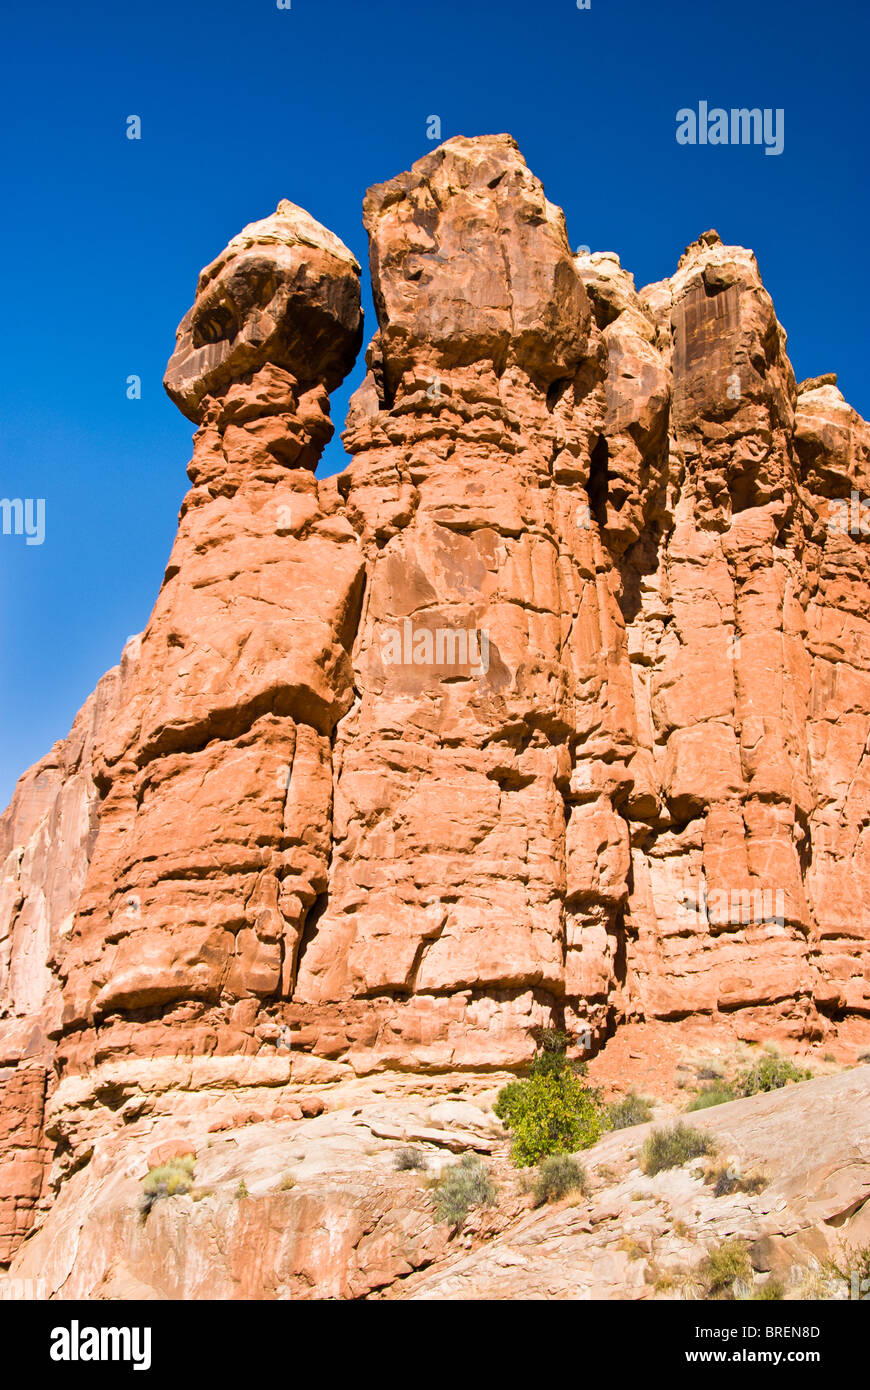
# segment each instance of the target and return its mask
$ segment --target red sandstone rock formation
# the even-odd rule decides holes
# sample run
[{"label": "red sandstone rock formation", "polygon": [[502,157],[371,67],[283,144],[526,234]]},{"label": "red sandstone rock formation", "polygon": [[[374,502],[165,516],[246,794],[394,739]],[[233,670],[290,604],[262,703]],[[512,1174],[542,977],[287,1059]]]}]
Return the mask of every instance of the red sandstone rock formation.
[{"label": "red sandstone rock formation", "polygon": [[93,777],[94,754],[119,707],[136,661],[138,639],[130,640],[119,666],[105,675],[77,717],[68,738],[21,778],[9,806],[0,818],[0,1158],[0,1264],[6,1262],[32,1224],[38,1200],[47,1196],[46,1169],[52,1147],[44,1133],[44,1102],[62,1006],[57,969],[70,934],[97,827],[99,800]]},{"label": "red sandstone rock formation", "polygon": [[844,525],[845,501],[870,492],[870,432],[827,377],[796,386],[782,331],[752,255],[707,233],[687,250],[674,277],[639,292],[613,254],[572,255],[563,220],[507,136],[452,140],[365,198],[378,326],[343,438],[353,461],[337,479],[313,476],[330,433],[328,396],[350,369],[360,346],[359,267],[340,241],[292,203],[245,229],[202,274],[166,375],[168,393],[198,426],[177,539],[142,643],[100,686],[65,744],[24,778],[0,824],[0,1151],[19,1152],[26,1172],[0,1190],[0,1262],[26,1231],[45,1189],[45,1156],[56,1145],[55,1184],[86,1159],[98,1137],[152,1105],[229,1084],[253,1091],[386,1069],[446,1073],[523,1065],[537,1025],[562,1021],[597,1047],[626,1019],[737,1018],[742,1036],[866,1037],[870,1028],[870,755],[870,568],[862,529]]}]

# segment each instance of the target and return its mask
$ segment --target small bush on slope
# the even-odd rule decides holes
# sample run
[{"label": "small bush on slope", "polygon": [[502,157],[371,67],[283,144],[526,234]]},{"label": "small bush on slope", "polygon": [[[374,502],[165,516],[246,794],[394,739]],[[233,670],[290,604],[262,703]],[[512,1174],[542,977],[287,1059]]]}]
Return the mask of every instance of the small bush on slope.
[{"label": "small bush on slope", "polygon": [[828,1276],[846,1283],[849,1298],[865,1300],[870,1294],[870,1245],[859,1247],[843,1244],[839,1258],[827,1260],[823,1267]]},{"label": "small bush on slope", "polygon": [[500,1091],[494,1112],[512,1132],[511,1157],[518,1167],[531,1166],[550,1155],[570,1153],[594,1144],[608,1123],[601,1106],[598,1093],[582,1083],[585,1064],[569,1062],[564,1053],[569,1041],[568,1035],[548,1030],[541,1030],[541,1048],[527,1080],[511,1082]]},{"label": "small bush on slope", "polygon": [[641,1150],[640,1165],[645,1174],[652,1176],[665,1169],[680,1166],[691,1159],[713,1153],[715,1149],[715,1141],[702,1131],[692,1129],[681,1122],[669,1129],[657,1129],[652,1131]]},{"label": "small bush on slope", "polygon": [[424,1171],[427,1167],[427,1160],[425,1155],[418,1149],[412,1146],[404,1146],[397,1151],[394,1160],[394,1164],[397,1171]]},{"label": "small bush on slope", "polygon": [[717,1198],[738,1192],[755,1195],[764,1190],[769,1180],[760,1172],[744,1174],[729,1166],[713,1166],[705,1176],[705,1182],[714,1187],[714,1194]]},{"label": "small bush on slope", "polygon": [[471,1207],[494,1206],[497,1200],[497,1189],[488,1174],[485,1165],[479,1156],[468,1153],[456,1164],[451,1165],[442,1176],[435,1190],[434,1199],[437,1219],[455,1225],[461,1224]]},{"label": "small bush on slope", "polygon": [[736,1094],[741,1097],[747,1097],[763,1092],[769,1092],[793,1082],[799,1082],[811,1079],[812,1073],[807,1069],[798,1067],[788,1059],[776,1053],[770,1053],[752,1066],[740,1073],[735,1084]]},{"label": "small bush on slope", "polygon": [[607,1112],[610,1128],[617,1130],[629,1127],[646,1122],[652,1118],[653,1108],[651,1101],[631,1091],[619,1101],[612,1102],[607,1108]]},{"label": "small bush on slope", "polygon": [[175,1158],[150,1170],[143,1181],[143,1194],[141,1208],[143,1220],[148,1214],[155,1202],[161,1199],[190,1192],[193,1182],[195,1163],[195,1156],[190,1154]]},{"label": "small bush on slope", "polygon": [[698,1271],[706,1297],[712,1299],[731,1299],[735,1297],[734,1288],[735,1282],[748,1283],[752,1276],[752,1270],[745,1241],[738,1239],[731,1239],[709,1252],[701,1262]]},{"label": "small bush on slope", "polygon": [[575,1159],[567,1155],[550,1155],[541,1163],[532,1189],[536,1206],[556,1201],[574,1192],[585,1194],[588,1189],[588,1180],[584,1169]]},{"label": "small bush on slope", "polygon": [[687,1112],[692,1112],[729,1102],[736,1098],[732,1088],[723,1083],[703,1087],[702,1089],[685,1107]]}]

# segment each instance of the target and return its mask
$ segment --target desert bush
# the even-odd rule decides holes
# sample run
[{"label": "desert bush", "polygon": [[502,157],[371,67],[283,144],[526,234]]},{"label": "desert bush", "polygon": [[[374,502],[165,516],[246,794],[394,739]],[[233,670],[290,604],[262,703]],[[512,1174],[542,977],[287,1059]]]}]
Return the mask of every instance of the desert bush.
[{"label": "desert bush", "polygon": [[240,1200],[247,1199],[250,1195],[244,1179],[241,1179],[235,1189],[234,1196],[236,1200]]},{"label": "desert bush", "polygon": [[560,1071],[554,1070],[533,1076],[515,1088],[512,1084],[509,1097],[501,1093],[495,1111],[513,1133],[511,1155],[517,1167],[531,1166],[549,1155],[570,1153],[591,1146],[599,1137],[606,1123],[594,1094],[568,1069]]},{"label": "desert bush", "polygon": [[680,1166],[691,1159],[712,1153],[715,1149],[715,1142],[709,1134],[689,1127],[681,1122],[668,1129],[655,1129],[648,1137],[641,1150],[640,1165],[645,1174],[652,1176],[665,1169]]},{"label": "desert bush", "polygon": [[422,1171],[426,1169],[427,1163],[425,1155],[418,1149],[412,1146],[404,1146],[397,1151],[394,1160],[396,1171]]},{"label": "desert bush", "polygon": [[470,1153],[463,1155],[460,1162],[447,1168],[438,1183],[434,1193],[435,1210],[437,1219],[455,1225],[460,1225],[471,1208],[496,1205],[497,1199],[497,1188],[490,1178],[485,1165],[479,1156]]},{"label": "desert bush", "polygon": [[575,1191],[584,1196],[588,1190],[588,1180],[584,1169],[573,1157],[563,1154],[546,1157],[539,1167],[532,1189],[536,1207],[556,1201]]},{"label": "desert bush", "polygon": [[746,1242],[736,1238],[724,1241],[720,1246],[708,1252],[698,1267],[698,1275],[706,1298],[721,1300],[734,1298],[734,1283],[748,1283],[753,1275]]},{"label": "desert bush", "polygon": [[549,1155],[570,1153],[592,1145],[608,1125],[598,1091],[583,1084],[585,1064],[569,1062],[564,1053],[570,1037],[555,1030],[541,1030],[539,1037],[541,1048],[527,1080],[511,1082],[500,1091],[495,1106],[495,1113],[512,1132],[511,1156],[517,1167],[532,1166]]},{"label": "desert bush", "polygon": [[723,1083],[705,1086],[685,1107],[687,1112],[692,1112],[718,1105],[735,1099],[735,1094],[731,1087]]},{"label": "desert bush", "polygon": [[704,1181],[713,1186],[715,1197],[730,1195],[735,1192],[740,1192],[754,1195],[762,1191],[767,1184],[767,1178],[759,1173],[743,1174],[730,1167],[721,1166],[712,1168],[708,1171]]},{"label": "desert bush", "polygon": [[288,1172],[283,1176],[279,1185],[279,1191],[288,1191],[296,1187],[297,1179],[292,1173]]},{"label": "desert bush", "polygon": [[611,1102],[606,1111],[610,1129],[617,1130],[644,1123],[652,1118],[653,1109],[652,1102],[648,1099],[630,1091],[625,1097],[618,1101]]},{"label": "desert bush", "polygon": [[847,1297],[865,1300],[870,1292],[870,1245],[854,1246],[843,1243],[840,1255],[825,1262],[822,1270],[830,1278],[843,1281],[847,1287]]},{"label": "desert bush", "polygon": [[189,1154],[168,1161],[151,1169],[143,1180],[143,1194],[141,1207],[143,1220],[155,1202],[163,1198],[189,1193],[192,1187],[195,1164],[195,1155]]},{"label": "desert bush", "polygon": [[702,1064],[697,1068],[696,1073],[699,1080],[704,1081],[722,1081],[724,1073],[720,1064],[708,1061]]},{"label": "desert bush", "polygon": [[756,1301],[783,1300],[785,1296],[785,1288],[782,1282],[775,1278],[770,1278],[751,1293],[751,1300]]},{"label": "desert bush", "polygon": [[572,1035],[562,1030],[547,1028],[537,1028],[533,1034],[538,1045],[538,1052],[531,1066],[530,1075],[546,1075],[553,1071],[560,1072],[566,1069],[579,1076],[585,1076],[588,1070],[587,1063],[583,1060],[569,1060],[566,1055],[567,1051],[573,1040]]},{"label": "desert bush", "polygon": [[769,1092],[794,1082],[799,1082],[811,1079],[812,1075],[811,1071],[797,1066],[788,1059],[775,1052],[770,1052],[752,1066],[742,1071],[738,1076],[735,1083],[736,1094],[741,1097],[747,1097],[763,1092]]}]

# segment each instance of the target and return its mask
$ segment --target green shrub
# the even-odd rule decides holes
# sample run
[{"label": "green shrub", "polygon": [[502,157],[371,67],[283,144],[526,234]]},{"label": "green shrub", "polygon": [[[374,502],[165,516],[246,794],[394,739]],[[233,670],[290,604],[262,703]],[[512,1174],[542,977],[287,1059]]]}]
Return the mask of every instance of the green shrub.
[{"label": "green shrub", "polygon": [[143,1180],[142,1215],[144,1219],[156,1201],[176,1195],[188,1194],[192,1189],[195,1164],[195,1155],[189,1154],[168,1161],[151,1169]]},{"label": "green shrub", "polygon": [[463,1156],[459,1163],[451,1165],[443,1174],[436,1187],[434,1197],[436,1216],[439,1221],[445,1221],[453,1225],[460,1225],[472,1207],[493,1206],[497,1203],[497,1188],[490,1178],[483,1162],[479,1156],[468,1153]]},{"label": "green shrub", "polygon": [[652,1102],[646,1098],[638,1095],[634,1091],[630,1091],[625,1097],[618,1101],[612,1102],[607,1108],[607,1116],[610,1128],[617,1130],[644,1123],[652,1118],[653,1109]]},{"label": "green shrub", "polygon": [[508,1116],[516,1110],[521,1108],[527,1081],[516,1080],[508,1083],[499,1091],[494,1107],[494,1112],[507,1126],[508,1122]]},{"label": "green shrub", "polygon": [[527,1080],[510,1082],[500,1091],[494,1108],[496,1114],[513,1133],[511,1157],[518,1167],[532,1166],[549,1155],[569,1153],[593,1145],[608,1122],[601,1105],[599,1092],[583,1084],[580,1078],[586,1073],[585,1063],[569,1062],[564,1052],[570,1041],[569,1035],[557,1030],[539,1030],[538,1037],[540,1049]]},{"label": "green shrub", "polygon": [[426,1169],[427,1163],[425,1155],[418,1149],[411,1146],[405,1146],[397,1151],[394,1161],[397,1171],[421,1171]]},{"label": "green shrub", "polygon": [[798,1067],[788,1059],[776,1053],[770,1053],[759,1061],[739,1074],[735,1086],[737,1094],[742,1097],[747,1097],[763,1092],[769,1092],[793,1082],[799,1082],[811,1079],[812,1073],[807,1069]]},{"label": "green shrub", "polygon": [[548,1155],[570,1153],[591,1146],[599,1137],[605,1124],[596,1096],[568,1069],[540,1073],[521,1083],[512,1083],[500,1093],[495,1111],[513,1133],[511,1156],[517,1167],[532,1166]]},{"label": "green shrub", "polygon": [[568,1060],[566,1056],[567,1049],[573,1041],[572,1035],[559,1029],[540,1028],[534,1031],[539,1050],[531,1066],[530,1076],[546,1075],[552,1072],[560,1072],[567,1069],[576,1075],[585,1076],[588,1070],[587,1063],[581,1060]]},{"label": "green shrub", "polygon": [[734,1297],[734,1284],[739,1281],[745,1283],[752,1278],[752,1270],[745,1241],[738,1239],[730,1239],[707,1254],[698,1267],[698,1272],[704,1291],[704,1296],[711,1299],[730,1299]]},{"label": "green shrub", "polygon": [[735,1094],[731,1087],[723,1083],[705,1086],[686,1106],[686,1112],[692,1112],[722,1104],[735,1099]]},{"label": "green shrub", "polygon": [[561,1199],[573,1191],[585,1195],[588,1190],[588,1180],[584,1169],[575,1159],[565,1154],[547,1156],[541,1163],[532,1189],[536,1207]]},{"label": "green shrub", "polygon": [[238,1184],[234,1194],[235,1199],[240,1200],[247,1199],[250,1195],[244,1179],[241,1179]]},{"label": "green shrub", "polygon": [[681,1122],[669,1129],[656,1129],[649,1135],[641,1151],[640,1166],[645,1174],[652,1176],[666,1169],[680,1166],[691,1159],[712,1153],[715,1149],[715,1141],[702,1131],[692,1129]]}]

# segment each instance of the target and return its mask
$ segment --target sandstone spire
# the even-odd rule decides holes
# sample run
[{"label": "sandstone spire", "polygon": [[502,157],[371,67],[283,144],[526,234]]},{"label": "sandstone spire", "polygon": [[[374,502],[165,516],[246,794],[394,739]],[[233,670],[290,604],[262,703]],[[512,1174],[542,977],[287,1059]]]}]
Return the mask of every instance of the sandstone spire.
[{"label": "sandstone spire", "polygon": [[342,437],[353,460],[336,480],[314,474],[330,432],[329,399],[361,347],[358,264],[338,239],[291,202],[245,228],[203,272],[166,373],[167,391],[197,427],[178,535],[149,625],[83,712],[68,741],[23,778],[0,827],[0,1147],[19,1167],[0,1195],[0,1261],[47,1201],[46,1157],[57,1144],[56,1179],[87,1158],[97,1137],[156,1107],[171,1116],[210,1102],[222,1085],[251,1089],[385,1070],[449,1075],[523,1065],[537,1024],[569,1025],[594,1052],[626,1021],[704,1018],[743,1037],[867,1041],[870,1012],[870,751],[870,581],[861,499],[870,491],[870,432],[827,375],[796,386],[782,330],[751,253],[707,232],[688,247],[674,276],[639,292],[613,252],[573,256],[562,218],[508,136],[453,139],[365,197],[377,325]]}]

